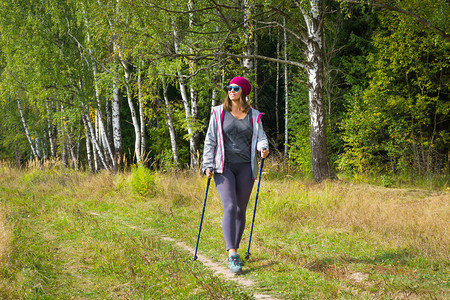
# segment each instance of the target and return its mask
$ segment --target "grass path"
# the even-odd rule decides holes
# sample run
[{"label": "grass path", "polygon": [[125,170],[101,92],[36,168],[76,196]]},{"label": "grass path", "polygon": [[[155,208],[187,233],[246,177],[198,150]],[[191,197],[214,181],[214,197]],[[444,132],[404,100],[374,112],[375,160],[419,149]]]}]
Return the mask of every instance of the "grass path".
[{"label": "grass path", "polygon": [[[248,290],[255,287],[256,283],[252,280],[242,275],[235,275],[229,272],[229,270],[225,267],[223,263],[218,263],[214,261],[208,257],[200,253],[197,253],[198,260],[191,263],[195,263],[194,264],[198,262],[202,264],[210,270],[217,276],[225,279],[229,281],[233,281],[244,290]],[[194,254],[195,249],[182,242],[163,234],[152,228],[141,228],[127,224],[122,224],[132,229],[148,233],[162,240],[167,241],[175,245],[177,248],[190,254]],[[254,299],[259,299],[276,300],[278,299],[273,297],[273,296],[261,293],[254,293],[253,295]],[[91,214],[101,218],[107,218],[106,216],[95,212],[91,212]]]},{"label": "grass path", "polygon": [[[164,174],[147,173],[141,178],[134,173],[114,175],[105,173],[95,175],[63,169],[19,171],[0,167],[0,286],[0,299],[275,299],[448,299],[450,294],[450,264],[449,249],[450,199],[448,191],[430,191],[414,189],[389,189],[373,186],[340,182],[309,183],[293,178],[281,179],[266,177],[259,196],[257,217],[252,242],[252,256],[246,263],[244,276],[232,276],[228,273],[221,229],[221,203],[214,188],[210,189],[197,261],[192,262],[206,183],[205,178],[187,173]],[[247,247],[250,221],[242,242]],[[139,190],[132,184],[138,178]],[[249,209],[248,221],[253,211]]]}]

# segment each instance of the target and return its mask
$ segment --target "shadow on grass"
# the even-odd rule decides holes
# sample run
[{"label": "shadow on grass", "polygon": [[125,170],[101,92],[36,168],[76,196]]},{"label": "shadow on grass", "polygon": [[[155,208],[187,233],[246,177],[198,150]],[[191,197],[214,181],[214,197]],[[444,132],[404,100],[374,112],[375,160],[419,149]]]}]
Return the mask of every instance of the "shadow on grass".
[{"label": "shadow on grass", "polygon": [[[274,262],[270,262],[265,264],[251,267],[247,268],[244,268],[243,273],[243,275],[248,274],[252,272],[259,271],[263,269],[265,269],[271,267],[275,265],[278,265],[282,263]],[[246,266],[248,263],[249,262],[246,262]],[[251,261],[254,262],[256,261]]]},{"label": "shadow on grass", "polygon": [[365,264],[370,269],[376,269],[377,272],[394,275],[400,273],[397,269],[398,266],[405,266],[416,256],[408,249],[399,249],[397,250],[390,250],[371,257],[363,257],[359,258],[353,257],[347,254],[344,254],[337,257],[330,257],[314,260],[303,265],[303,267],[311,271],[321,273],[333,277],[340,277],[340,278],[348,276],[351,271],[346,267],[350,264]]},{"label": "shadow on grass", "polygon": [[401,265],[406,265],[410,261],[415,258],[415,256],[410,249],[402,248],[404,249],[391,250],[385,251],[377,255],[370,257],[357,258],[351,257],[344,255],[337,259],[337,261],[351,263],[374,264],[378,264]]}]

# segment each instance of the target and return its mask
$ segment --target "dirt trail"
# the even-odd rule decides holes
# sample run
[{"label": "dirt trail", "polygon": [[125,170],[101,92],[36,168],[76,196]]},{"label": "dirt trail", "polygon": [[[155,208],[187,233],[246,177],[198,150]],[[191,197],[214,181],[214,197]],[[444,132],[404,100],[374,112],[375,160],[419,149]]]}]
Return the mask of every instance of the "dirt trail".
[{"label": "dirt trail", "polygon": [[[209,258],[201,254],[197,253],[198,261],[212,271],[217,276],[226,280],[232,281],[234,282],[243,288],[247,289],[257,285],[253,280],[245,277],[245,275],[235,275],[229,272],[228,268],[221,264],[215,262]],[[179,249],[187,251],[193,254],[195,250],[191,247],[182,242],[176,240],[166,235],[164,235],[152,228],[141,228],[127,224],[122,222],[122,224],[132,229],[150,233],[151,234],[158,237],[162,240],[167,241],[172,243]],[[268,295],[260,293],[257,293],[252,295],[256,299],[260,299],[275,300],[279,299]],[[91,214],[102,218],[107,218],[102,215],[97,213],[91,212]]]}]

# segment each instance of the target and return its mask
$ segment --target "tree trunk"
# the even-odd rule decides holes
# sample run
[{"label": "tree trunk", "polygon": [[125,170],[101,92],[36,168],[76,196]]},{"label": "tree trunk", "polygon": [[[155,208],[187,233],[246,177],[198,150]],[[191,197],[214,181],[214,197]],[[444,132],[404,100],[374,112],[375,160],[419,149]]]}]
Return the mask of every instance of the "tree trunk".
[{"label": "tree trunk", "polygon": [[[105,102],[106,120],[106,130],[107,140],[109,141],[111,150],[112,150],[113,154],[113,159],[114,157],[114,147],[113,138],[112,121],[111,106],[112,100],[111,102],[108,98]],[[114,166],[116,163],[118,162],[114,162]]]},{"label": "tree trunk", "polygon": [[[254,80],[255,86],[253,94],[254,94],[254,104],[256,109],[259,109],[259,105],[258,92],[259,88],[258,87],[258,63],[257,59],[252,60],[254,61]],[[257,56],[258,52],[258,41],[257,34],[255,31],[254,44],[254,52]]]},{"label": "tree trunk", "polygon": [[[190,103],[186,89],[186,85],[182,74],[179,70],[177,73],[180,90],[184,106],[186,119],[186,124],[189,137],[190,149],[190,168],[195,169],[198,165],[198,159],[197,157],[198,149],[196,145],[193,127],[193,119],[191,107]],[[173,22],[173,27],[174,43],[175,53],[180,54],[178,39],[178,35],[176,27]]]},{"label": "tree trunk", "polygon": [[172,115],[170,111],[170,107],[168,98],[167,93],[167,87],[163,77],[162,81],[163,89],[163,94],[165,107],[167,119],[167,123],[169,130],[170,137],[173,156],[173,159],[177,167],[179,167],[179,161],[177,147],[175,130]]},{"label": "tree trunk", "polygon": [[43,154],[41,150],[41,146],[40,139],[37,132],[35,132],[35,140],[34,138],[35,144],[35,150],[38,157],[41,158],[43,157]]},{"label": "tree trunk", "polygon": [[124,70],[126,84],[125,85],[128,103],[130,110],[133,125],[135,133],[135,153],[137,165],[142,162],[141,145],[141,132],[140,127],[135,108],[133,102],[131,90],[131,73],[129,69],[129,65],[127,61],[123,58],[120,52],[119,53],[120,61],[122,66]]},{"label": "tree trunk", "polygon": [[29,132],[28,127],[26,123],[21,104],[19,99],[17,99],[18,107],[22,122],[27,138],[30,145],[31,150],[33,155],[35,159],[40,160],[40,157],[37,152],[33,143],[33,141]]},{"label": "tree trunk", "polygon": [[67,148],[69,156],[70,163],[70,167],[74,169],[77,169],[78,164],[76,160],[76,154],[75,156],[73,141],[70,133],[68,129],[67,132],[67,139],[68,143],[67,144]]},{"label": "tree trunk", "polygon": [[212,90],[212,94],[211,98],[212,96],[211,105],[212,107],[216,106],[216,103],[217,93],[215,89]]},{"label": "tree trunk", "polygon": [[[280,79],[280,64],[278,61],[276,64],[276,85],[275,104],[275,108],[276,128],[276,144],[278,148],[278,143],[279,139],[278,138],[280,134],[279,115],[279,89],[280,83],[279,85]],[[279,30],[277,28],[277,46],[276,51],[277,55],[276,58],[279,59],[280,57],[280,44],[279,40],[280,40],[279,34]]]},{"label": "tree trunk", "polygon": [[[243,4],[244,6],[244,23],[243,21],[244,27],[244,56],[250,57],[253,53],[253,44],[254,22],[250,19],[252,18],[253,4],[253,0],[244,0]],[[248,77],[253,73],[253,58],[244,58],[243,61],[245,75]]]},{"label": "tree trunk", "polygon": [[112,125],[113,135],[114,153],[115,167],[114,171],[117,172],[121,168],[122,150],[122,139],[120,123],[120,104],[119,91],[116,80],[117,79],[113,79],[113,88],[112,111]]},{"label": "tree trunk", "polygon": [[[288,80],[288,66],[286,63],[284,66],[284,79],[285,101],[285,137],[284,154],[287,158],[289,149],[288,145],[289,141],[288,131],[289,109],[288,101],[289,97],[288,86],[289,81]],[[287,54],[287,39],[286,24],[286,20],[284,17],[283,21],[284,25],[284,58],[286,62],[288,57]]]},{"label": "tree trunk", "polygon": [[[97,105],[97,123],[99,132],[99,141],[101,141],[103,146],[107,151],[108,157],[112,164],[113,165],[115,164],[114,159],[113,153],[110,145],[110,141],[108,139],[107,133],[105,129],[104,121],[101,104],[100,97],[100,92],[98,87],[97,72],[97,67],[95,61],[92,61],[92,69],[94,77],[94,86],[95,94]],[[92,52],[90,49],[89,51],[92,56]]]},{"label": "tree trunk", "polygon": [[139,66],[138,75],[138,98],[139,108],[140,128],[140,140],[141,140],[140,144],[141,148],[140,152],[142,156],[142,158],[145,154],[146,141],[145,138],[145,127],[144,110],[144,106],[142,90],[141,75],[141,69]]},{"label": "tree trunk", "polygon": [[310,0],[311,9],[309,14],[304,13],[304,17],[307,27],[307,51],[306,49],[307,62],[306,67],[308,79],[309,101],[310,122],[311,166],[314,179],[318,182],[328,178],[334,178],[335,176],[330,166],[327,151],[326,124],[326,119],[323,94],[323,84],[324,74],[323,65],[324,61],[323,38],[323,4],[322,0]]},{"label": "tree trunk", "polygon": [[[195,129],[192,134],[192,142],[191,167],[192,169],[196,169],[199,165],[199,158],[200,154],[199,150],[200,146],[200,135],[199,131]],[[198,120],[198,93],[191,81],[190,91],[191,113],[191,121],[194,128],[197,118]],[[190,61],[189,66],[190,74],[194,74],[196,71],[196,66],[194,61]],[[194,25],[194,17],[191,12],[189,15],[189,28],[192,28]],[[195,5],[193,0],[188,0],[188,7],[190,11],[195,10]]]},{"label": "tree trunk", "polygon": [[[190,158],[192,159],[191,166],[194,169],[198,167],[199,165],[199,159],[200,154],[199,150],[200,146],[200,134],[198,130],[193,130],[193,134],[192,138],[193,142],[193,151],[194,155]],[[191,87],[190,91],[191,99],[191,116],[192,124],[195,124],[196,120],[198,120],[198,92]]]},{"label": "tree trunk", "polygon": [[92,143],[90,138],[89,129],[86,122],[85,121],[83,115],[82,117],[82,121],[84,126],[86,142],[87,161],[88,165],[89,172],[93,172],[92,156],[91,151],[91,145]]},{"label": "tree trunk", "polygon": [[110,170],[110,168],[107,163],[99,145],[97,140],[95,136],[95,132],[88,114],[87,113],[83,113],[82,118],[83,116],[83,122],[85,122],[85,128],[87,127],[89,131],[85,134],[90,134],[90,138],[93,146],[94,153],[96,153],[101,163],[105,169]]},{"label": "tree trunk", "polygon": [[46,106],[48,125],[48,133],[50,146],[50,150],[51,158],[54,159],[56,158],[56,154],[57,154],[56,150],[56,146],[55,139],[56,139],[55,134],[55,127],[51,119],[51,112],[49,106],[48,101],[46,102]]}]

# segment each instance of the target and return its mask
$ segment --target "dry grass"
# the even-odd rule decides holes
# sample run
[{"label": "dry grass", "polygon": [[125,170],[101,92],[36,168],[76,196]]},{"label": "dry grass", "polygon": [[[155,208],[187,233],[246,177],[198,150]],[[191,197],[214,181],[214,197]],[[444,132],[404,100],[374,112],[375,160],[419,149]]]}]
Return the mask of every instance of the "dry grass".
[{"label": "dry grass", "polygon": [[8,252],[10,247],[11,237],[9,229],[6,226],[4,220],[4,214],[2,209],[0,209],[0,263],[2,263],[3,259],[3,258]]},{"label": "dry grass", "polygon": [[[157,190],[156,197],[152,201],[168,208],[175,206],[197,208],[202,206],[205,195],[207,181],[206,177],[198,174],[186,171],[178,171],[178,172],[162,174],[156,174],[157,178]],[[208,196],[208,209],[216,209],[222,206],[217,205],[220,200],[218,200],[217,192],[214,187],[214,182],[211,180]]]},{"label": "dry grass", "polygon": [[[450,197],[448,192],[419,190],[393,189],[362,184],[353,184],[341,181],[327,181],[320,184],[304,181],[269,179],[263,177],[258,202],[258,222],[276,222],[278,227],[285,232],[301,227],[305,224],[314,223],[335,230],[370,232],[379,237],[387,246],[407,248],[416,253],[433,260],[449,261],[450,236],[448,228],[450,223]],[[164,209],[176,206],[183,206],[196,209],[200,212],[205,194],[206,177],[186,172],[178,172],[169,174],[159,175],[157,196],[154,200]],[[212,180],[208,196],[208,211],[220,216],[222,207]],[[252,213],[256,190],[256,181],[248,211]]]},{"label": "dry grass", "polygon": [[[11,240],[11,236],[10,229],[6,226],[5,213],[2,206],[0,206],[0,265],[4,260],[4,256],[8,253],[10,246]],[[19,171],[11,167],[10,162],[0,160],[0,183],[13,179],[16,177]],[[0,197],[0,203],[5,200]]]},{"label": "dry grass", "polygon": [[399,247],[409,247],[425,256],[448,260],[450,239],[448,228],[450,223],[449,194],[443,192],[413,191],[398,189],[390,189],[364,185],[356,185],[337,183],[328,183],[330,189],[341,195],[341,199],[333,210],[328,211],[328,220],[330,225],[349,227],[356,230],[361,229],[366,231],[375,232],[385,237],[388,242]]},{"label": "dry grass", "polygon": [[275,218],[279,222],[279,227],[287,231],[302,224],[313,223],[337,230],[364,231],[376,234],[389,246],[409,248],[427,257],[444,260],[449,260],[450,237],[448,228],[450,223],[450,194],[445,192],[418,190],[394,189],[361,184],[356,185],[340,181],[329,181],[318,184],[291,180],[279,181],[264,180],[260,193],[260,214],[269,222]]}]

